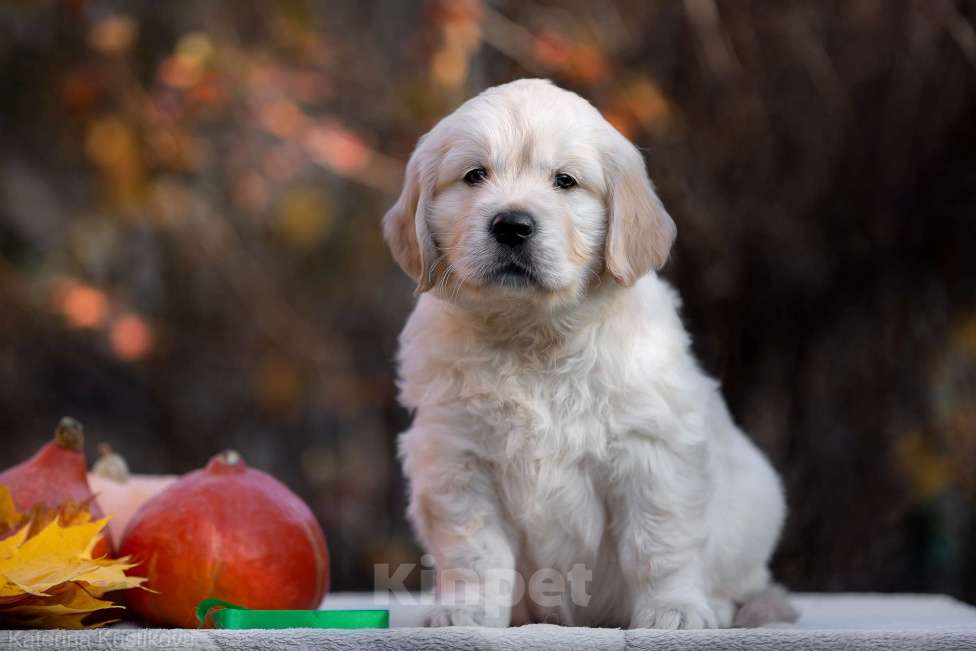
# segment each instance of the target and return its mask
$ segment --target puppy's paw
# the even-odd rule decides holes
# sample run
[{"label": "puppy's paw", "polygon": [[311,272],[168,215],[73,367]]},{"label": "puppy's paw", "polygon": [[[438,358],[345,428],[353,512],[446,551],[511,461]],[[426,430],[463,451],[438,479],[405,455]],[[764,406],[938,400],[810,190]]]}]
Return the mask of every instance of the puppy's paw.
[{"label": "puppy's paw", "polygon": [[630,628],[681,629],[694,629],[715,628],[719,625],[716,615],[706,603],[690,602],[692,603],[660,603],[636,609],[631,619]]},{"label": "puppy's paw", "polygon": [[467,607],[447,606],[437,606],[428,615],[426,619],[426,626],[431,627],[470,626],[481,626],[485,624],[485,614],[483,609]]},{"label": "puppy's paw", "polygon": [[793,623],[799,619],[800,614],[790,601],[787,591],[781,586],[773,584],[762,592],[752,597],[740,607],[735,616],[732,626],[746,628],[760,627],[770,623]]}]

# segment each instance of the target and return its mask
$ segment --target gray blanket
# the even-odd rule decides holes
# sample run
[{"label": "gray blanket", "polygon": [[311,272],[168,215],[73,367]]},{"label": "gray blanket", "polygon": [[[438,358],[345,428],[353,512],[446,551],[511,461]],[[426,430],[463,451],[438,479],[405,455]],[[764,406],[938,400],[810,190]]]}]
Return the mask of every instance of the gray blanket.
[{"label": "gray blanket", "polygon": [[[976,650],[976,609],[941,595],[796,595],[793,600],[802,613],[798,623],[750,630],[673,631],[596,629],[535,625],[506,629],[467,628],[427,629],[413,627],[423,618],[425,607],[390,603],[392,629],[386,630],[325,630],[297,629],[273,631],[204,631],[119,628],[90,631],[0,631],[0,648],[35,649],[157,648],[162,649],[265,649],[276,651],[311,648],[347,650],[358,649],[457,650],[478,649],[511,651],[541,649],[675,650],[766,649],[805,650],[835,649]],[[325,607],[338,609],[385,607],[368,595],[335,594],[326,599]]]}]

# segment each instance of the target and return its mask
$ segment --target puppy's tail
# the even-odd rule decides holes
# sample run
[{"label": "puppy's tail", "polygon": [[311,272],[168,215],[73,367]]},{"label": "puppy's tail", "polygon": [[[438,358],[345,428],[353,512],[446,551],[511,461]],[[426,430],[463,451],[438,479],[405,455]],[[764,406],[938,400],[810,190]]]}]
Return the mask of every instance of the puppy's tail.
[{"label": "puppy's tail", "polygon": [[787,590],[778,584],[770,584],[764,591],[755,595],[739,607],[733,620],[732,626],[738,628],[753,628],[776,622],[794,623],[799,619],[800,613],[789,600]]}]

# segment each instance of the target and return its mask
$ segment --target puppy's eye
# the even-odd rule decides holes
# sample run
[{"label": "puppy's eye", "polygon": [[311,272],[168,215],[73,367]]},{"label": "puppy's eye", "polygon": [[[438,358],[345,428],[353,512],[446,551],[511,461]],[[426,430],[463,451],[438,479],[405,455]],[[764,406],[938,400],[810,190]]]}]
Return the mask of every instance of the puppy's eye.
[{"label": "puppy's eye", "polygon": [[464,182],[471,186],[476,185],[487,179],[487,171],[483,168],[476,168],[467,172],[463,178]]},{"label": "puppy's eye", "polygon": [[557,188],[562,189],[567,189],[577,186],[577,180],[568,174],[560,173],[555,175],[554,183]]}]

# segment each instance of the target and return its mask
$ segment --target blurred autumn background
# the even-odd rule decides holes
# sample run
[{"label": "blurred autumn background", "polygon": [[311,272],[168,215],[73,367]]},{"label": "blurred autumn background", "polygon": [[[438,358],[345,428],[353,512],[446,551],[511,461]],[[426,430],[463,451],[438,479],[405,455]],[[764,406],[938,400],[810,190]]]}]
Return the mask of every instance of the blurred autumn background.
[{"label": "blurred autumn background", "polygon": [[405,489],[395,459],[395,439],[408,417],[396,404],[392,363],[396,336],[412,304],[412,285],[393,264],[381,240],[377,222],[394,198],[411,145],[441,116],[484,87],[525,76],[545,76],[585,95],[646,152],[651,173],[679,226],[679,242],[666,272],[685,296],[685,316],[705,366],[721,380],[733,411],[784,474],[792,510],[775,569],[786,585],[799,590],[938,591],[976,600],[976,5],[952,0],[721,1],[413,2],[7,0],[0,5],[0,414],[4,467],[25,458],[47,439],[61,414],[71,414],[86,423],[91,458],[98,442],[109,442],[137,472],[180,473],[199,467],[220,448],[237,447],[251,464],[274,474],[307,499],[326,529],[333,555],[334,589],[371,589],[374,563],[418,562],[419,553],[402,515]]}]

